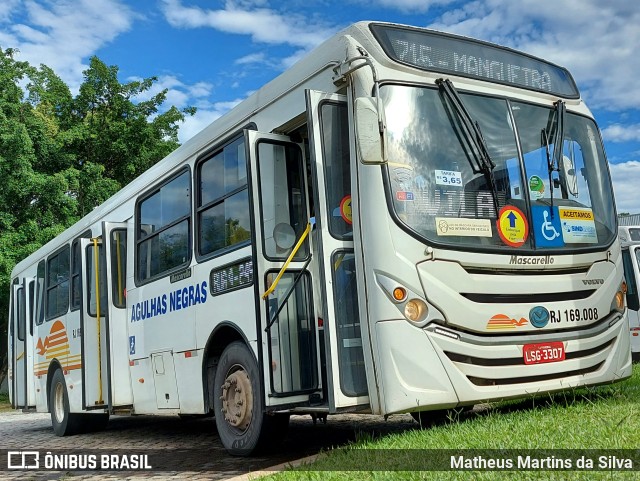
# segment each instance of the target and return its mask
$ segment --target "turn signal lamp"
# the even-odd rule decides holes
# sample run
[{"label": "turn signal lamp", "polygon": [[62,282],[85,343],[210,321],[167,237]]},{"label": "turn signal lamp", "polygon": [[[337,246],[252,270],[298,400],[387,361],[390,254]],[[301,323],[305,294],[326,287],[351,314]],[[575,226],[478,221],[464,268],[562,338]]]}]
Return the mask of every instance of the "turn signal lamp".
[{"label": "turn signal lamp", "polygon": [[621,290],[616,293],[615,299],[616,303],[616,309],[620,311],[623,311],[624,307],[624,295],[622,291]]},{"label": "turn signal lamp", "polygon": [[405,300],[407,296],[406,290],[404,288],[400,287],[396,287],[393,291],[393,297],[396,302],[401,302]]},{"label": "turn signal lamp", "polygon": [[428,312],[428,308],[425,302],[419,299],[412,299],[406,303],[404,311],[405,317],[409,320],[413,322],[420,322],[426,318]]},{"label": "turn signal lamp", "polygon": [[624,311],[625,304],[625,300],[627,288],[626,282],[624,280],[620,286],[619,290],[616,293],[612,302],[612,308],[620,312]]}]

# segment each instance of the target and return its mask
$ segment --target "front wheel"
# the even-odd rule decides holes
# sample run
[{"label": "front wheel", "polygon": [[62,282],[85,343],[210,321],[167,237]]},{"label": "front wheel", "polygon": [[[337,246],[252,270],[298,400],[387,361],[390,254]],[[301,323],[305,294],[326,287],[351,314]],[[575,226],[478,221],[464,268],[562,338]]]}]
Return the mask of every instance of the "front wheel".
[{"label": "front wheel", "polygon": [[75,434],[79,432],[81,423],[79,414],[71,413],[65,379],[62,372],[59,368],[53,374],[49,396],[49,404],[53,429],[57,436],[65,436]]},{"label": "front wheel", "polygon": [[237,341],[226,347],[219,360],[214,378],[214,410],[216,425],[222,444],[230,454],[238,456],[248,456],[255,450],[263,447],[266,441],[273,445],[274,439],[268,435],[282,436],[288,425],[288,415],[280,415],[272,416],[265,414],[263,410],[258,368],[253,356],[245,344]]}]

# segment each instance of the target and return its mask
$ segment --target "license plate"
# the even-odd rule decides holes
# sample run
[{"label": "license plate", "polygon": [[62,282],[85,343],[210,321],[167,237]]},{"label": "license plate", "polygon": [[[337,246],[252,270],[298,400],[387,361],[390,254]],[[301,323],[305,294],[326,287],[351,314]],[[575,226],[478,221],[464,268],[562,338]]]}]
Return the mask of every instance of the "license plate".
[{"label": "license plate", "polygon": [[549,343],[529,344],[523,346],[523,357],[526,365],[537,364],[561,361],[565,359],[565,355],[564,344],[561,342],[547,342]]}]

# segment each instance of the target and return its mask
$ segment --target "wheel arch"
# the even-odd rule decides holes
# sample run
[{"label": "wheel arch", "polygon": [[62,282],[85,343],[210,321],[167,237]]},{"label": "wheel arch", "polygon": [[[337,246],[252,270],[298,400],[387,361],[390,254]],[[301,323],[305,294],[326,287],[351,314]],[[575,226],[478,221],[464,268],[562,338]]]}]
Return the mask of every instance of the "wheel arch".
[{"label": "wheel arch", "polygon": [[47,375],[46,390],[47,412],[51,412],[50,400],[50,396],[52,380],[54,374],[56,370],[61,370],[64,377],[64,372],[60,363],[57,359],[53,359],[50,364],[48,370]]},{"label": "wheel arch", "polygon": [[[204,405],[209,411],[213,411],[213,393],[215,373],[219,359],[226,347],[233,342],[239,341],[244,343],[255,358],[255,354],[253,350],[250,346],[249,341],[238,325],[230,321],[222,321],[212,332],[208,340],[204,350],[203,363],[203,385],[207,388],[203,390],[205,396]],[[259,364],[256,358],[256,363]]]}]

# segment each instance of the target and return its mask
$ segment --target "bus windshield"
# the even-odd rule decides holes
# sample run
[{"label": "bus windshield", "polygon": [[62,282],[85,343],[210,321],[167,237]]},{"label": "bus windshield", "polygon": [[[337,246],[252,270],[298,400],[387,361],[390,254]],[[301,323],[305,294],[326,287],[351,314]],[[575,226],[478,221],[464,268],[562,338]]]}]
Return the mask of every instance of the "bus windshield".
[{"label": "bus windshield", "polygon": [[[609,245],[615,237],[615,218],[611,185],[605,157],[597,128],[593,120],[556,108],[542,106],[500,98],[463,93],[458,94],[465,114],[474,123],[481,138],[470,141],[458,107],[438,88],[394,85],[382,85],[381,95],[385,109],[388,145],[387,186],[393,212],[398,221],[415,234],[429,243],[487,250],[507,250],[517,247],[523,250],[571,250]],[[487,148],[490,170],[478,168],[473,145]],[[562,137],[562,151],[553,154]]]}]

